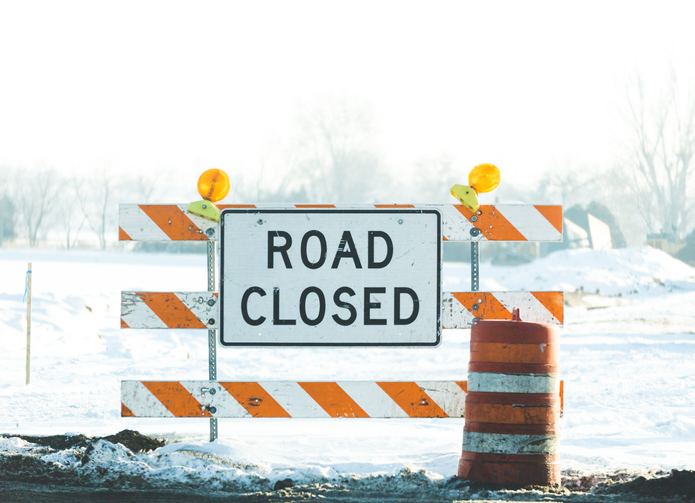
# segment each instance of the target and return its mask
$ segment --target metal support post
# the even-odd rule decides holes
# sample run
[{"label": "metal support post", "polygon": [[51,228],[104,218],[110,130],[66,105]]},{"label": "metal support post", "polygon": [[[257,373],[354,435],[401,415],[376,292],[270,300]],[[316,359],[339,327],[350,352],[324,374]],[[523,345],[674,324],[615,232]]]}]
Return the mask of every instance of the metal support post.
[{"label": "metal support post", "polygon": [[30,384],[30,370],[31,348],[31,320],[32,298],[32,263],[28,263],[26,278],[26,291],[27,311],[26,320],[27,326],[26,330],[27,334],[26,353],[26,385]]},{"label": "metal support post", "polygon": [[[215,291],[216,275],[215,267],[216,257],[216,245],[215,241],[208,241],[207,246],[207,260],[208,282],[208,291]],[[209,342],[209,380],[213,381],[217,380],[217,362],[216,351],[217,347],[216,340],[216,330],[208,330]],[[218,422],[217,418],[210,418],[210,441],[212,442],[218,438]]]},{"label": "metal support post", "polygon": [[471,245],[471,291],[479,291],[480,286],[479,281],[479,270],[480,266],[479,257],[479,242],[473,242],[472,240]]}]

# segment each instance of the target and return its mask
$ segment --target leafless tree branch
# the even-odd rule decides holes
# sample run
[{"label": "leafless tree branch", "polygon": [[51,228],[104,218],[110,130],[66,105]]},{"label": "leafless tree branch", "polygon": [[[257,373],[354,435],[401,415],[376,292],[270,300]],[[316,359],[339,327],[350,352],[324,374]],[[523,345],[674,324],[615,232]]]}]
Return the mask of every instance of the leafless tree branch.
[{"label": "leafless tree branch", "polygon": [[626,124],[632,132],[626,154],[620,162],[626,184],[624,188],[630,195],[633,205],[640,215],[650,232],[661,231],[683,233],[687,231],[692,204],[688,202],[689,188],[695,168],[693,153],[695,146],[695,101],[692,94],[684,97],[676,76],[672,73],[666,87],[655,100],[650,99],[644,81],[638,76],[632,86],[626,86]]}]

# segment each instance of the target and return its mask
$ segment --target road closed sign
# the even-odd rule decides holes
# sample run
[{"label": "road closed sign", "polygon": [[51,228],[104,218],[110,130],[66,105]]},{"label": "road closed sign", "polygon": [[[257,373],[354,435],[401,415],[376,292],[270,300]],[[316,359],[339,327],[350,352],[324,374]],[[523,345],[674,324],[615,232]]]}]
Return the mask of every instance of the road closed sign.
[{"label": "road closed sign", "polygon": [[305,208],[268,209],[223,209],[221,220],[220,342],[224,346],[272,346],[311,345],[340,346],[433,346],[439,344],[441,332],[441,214],[435,209],[327,209]]}]

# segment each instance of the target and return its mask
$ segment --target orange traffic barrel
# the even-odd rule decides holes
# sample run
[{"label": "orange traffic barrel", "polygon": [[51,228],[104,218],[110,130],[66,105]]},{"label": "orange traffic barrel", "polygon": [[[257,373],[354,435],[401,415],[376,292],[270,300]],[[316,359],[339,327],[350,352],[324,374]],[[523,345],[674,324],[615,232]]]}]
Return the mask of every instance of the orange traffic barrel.
[{"label": "orange traffic barrel", "polygon": [[560,404],[558,367],[559,331],[555,326],[517,321],[481,320],[472,326],[468,383],[468,393],[466,397],[462,455],[459,462],[458,477],[462,479],[507,485],[551,485],[560,483],[560,469],[558,460]]}]

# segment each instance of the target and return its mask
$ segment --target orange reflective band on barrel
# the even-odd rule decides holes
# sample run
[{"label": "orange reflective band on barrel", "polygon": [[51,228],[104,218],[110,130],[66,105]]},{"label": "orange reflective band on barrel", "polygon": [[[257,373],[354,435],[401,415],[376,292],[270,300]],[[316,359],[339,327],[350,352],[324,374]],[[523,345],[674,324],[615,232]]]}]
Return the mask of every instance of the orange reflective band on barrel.
[{"label": "orange reflective band on barrel", "polygon": [[559,334],[556,327],[538,323],[520,322],[512,328],[507,320],[485,320],[485,324],[483,329],[473,330],[471,333],[471,342],[497,343],[518,344],[559,344]]},{"label": "orange reflective band on barrel", "polygon": [[478,403],[473,403],[467,402],[465,415],[466,419],[466,425],[469,422],[492,423],[496,425],[501,424],[555,424],[559,418],[559,411],[556,407],[540,406],[531,406],[519,407],[514,404]]},{"label": "orange reflective band on barrel", "polygon": [[470,362],[468,368],[469,372],[489,372],[493,373],[546,374],[557,373],[559,370],[559,366],[550,364],[527,364],[505,363],[494,362],[490,363],[484,362]]},{"label": "orange reflective band on barrel", "polygon": [[543,344],[488,343],[476,342],[471,341],[470,349],[471,353],[471,361],[511,363],[529,363],[548,364],[558,361],[558,356],[559,348],[557,344]]},{"label": "orange reflective band on barrel", "polygon": [[525,485],[547,485],[543,481],[560,481],[560,473],[559,456],[550,454],[546,455],[526,455],[474,453],[463,451],[459,462],[458,477],[463,479],[474,480],[492,480],[500,484]]}]

